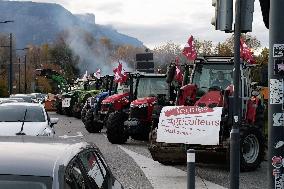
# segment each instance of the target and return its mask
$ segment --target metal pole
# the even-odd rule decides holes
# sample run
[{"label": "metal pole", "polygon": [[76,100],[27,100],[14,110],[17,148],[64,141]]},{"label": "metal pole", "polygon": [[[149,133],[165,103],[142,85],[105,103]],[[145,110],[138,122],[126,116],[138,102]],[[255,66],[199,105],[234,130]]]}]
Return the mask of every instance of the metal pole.
[{"label": "metal pole", "polygon": [[21,93],[21,83],[20,70],[20,57],[18,60],[18,88],[19,86],[18,91],[20,95]]},{"label": "metal pole", "polygon": [[268,188],[273,189],[284,189],[284,122],[284,114],[283,112],[284,108],[283,104],[284,100],[284,95],[283,97],[284,89],[283,90],[284,82],[283,80],[284,76],[284,49],[284,37],[283,33],[284,25],[283,15],[284,5],[284,1],[279,1],[271,0],[270,3],[269,38],[270,43],[269,44],[269,62],[268,66],[269,90],[270,100],[269,98],[268,113],[268,124],[269,128],[268,145],[268,174],[269,184]]},{"label": "metal pole", "polygon": [[191,149],[187,150],[187,189],[195,189],[195,150]]},{"label": "metal pole", "polygon": [[10,49],[10,64],[9,73],[10,71],[9,76],[9,94],[11,95],[13,92],[13,63],[12,58],[13,60],[12,55],[12,33],[10,33],[10,47],[9,45]]},{"label": "metal pole", "polygon": [[239,138],[240,140],[239,124],[241,120],[240,109],[239,94],[240,86],[239,88],[240,74],[240,44],[241,28],[240,30],[241,24],[241,1],[243,0],[236,0],[235,5],[235,15],[236,13],[235,20],[234,43],[234,106],[233,121],[234,119],[233,126],[230,136],[231,137],[230,142],[230,188],[233,189],[238,189],[239,187],[240,162],[240,143]]},{"label": "metal pole", "polygon": [[26,61],[27,55],[25,55],[24,60],[24,73],[25,71],[24,75],[25,73],[24,78],[24,91],[26,95],[27,93],[27,82],[26,73],[27,75],[26,64],[27,62]]}]

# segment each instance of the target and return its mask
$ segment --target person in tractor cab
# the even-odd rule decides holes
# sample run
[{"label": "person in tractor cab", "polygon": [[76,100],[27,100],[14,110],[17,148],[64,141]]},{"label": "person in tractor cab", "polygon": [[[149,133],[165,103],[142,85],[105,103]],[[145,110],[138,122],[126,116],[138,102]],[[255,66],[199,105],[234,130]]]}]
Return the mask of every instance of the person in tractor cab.
[{"label": "person in tractor cab", "polygon": [[213,87],[216,86],[220,87],[221,89],[225,89],[231,84],[230,81],[228,81],[225,77],[223,72],[222,71],[218,71],[216,75],[217,75],[217,76],[216,80],[214,80],[211,86]]}]

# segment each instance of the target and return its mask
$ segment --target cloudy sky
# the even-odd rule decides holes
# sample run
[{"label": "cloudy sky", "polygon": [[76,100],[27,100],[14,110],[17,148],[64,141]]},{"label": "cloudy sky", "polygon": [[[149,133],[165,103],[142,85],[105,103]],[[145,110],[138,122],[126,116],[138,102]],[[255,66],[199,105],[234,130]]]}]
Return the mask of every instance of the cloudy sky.
[{"label": "cloudy sky", "polygon": [[[39,2],[50,2],[60,4],[73,13],[94,13],[96,16],[96,23],[101,24],[113,25],[119,32],[135,37],[142,41],[145,45],[152,48],[159,45],[163,44],[168,41],[171,41],[178,44],[185,44],[189,36],[192,35],[196,38],[207,40],[211,40],[216,43],[222,41],[230,35],[220,31],[215,31],[213,26],[210,23],[214,13],[214,8],[211,4],[212,0],[32,0]],[[268,46],[268,31],[263,24],[261,12],[258,0],[255,0],[255,7],[253,27],[253,31],[251,34],[256,36],[261,42],[263,46]]]}]

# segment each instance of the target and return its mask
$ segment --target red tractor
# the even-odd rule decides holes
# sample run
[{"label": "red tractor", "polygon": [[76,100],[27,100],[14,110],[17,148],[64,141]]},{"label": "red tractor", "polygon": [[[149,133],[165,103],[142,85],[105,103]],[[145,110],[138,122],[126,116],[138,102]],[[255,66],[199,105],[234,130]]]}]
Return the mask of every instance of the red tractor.
[{"label": "red tractor", "polygon": [[115,111],[119,111],[123,109],[129,108],[129,78],[127,81],[113,85],[113,80],[111,81],[109,90],[105,92],[103,92],[94,97],[89,98],[86,102],[84,107],[81,113],[83,119],[82,120],[84,124],[87,131],[91,133],[96,133],[100,132],[103,128],[107,119],[109,114]]},{"label": "red tractor", "polygon": [[129,137],[138,140],[148,140],[149,133],[151,129],[152,118],[152,114],[153,108],[158,96],[167,96],[168,90],[168,85],[166,82],[166,74],[136,73],[132,73],[130,81],[130,96],[129,100],[131,103],[129,108],[114,112],[109,115],[106,125],[107,129],[107,136],[108,140],[112,143],[119,144],[125,143]]},{"label": "red tractor", "polygon": [[[150,143],[149,150],[154,160],[165,164],[186,163],[186,149],[190,148],[195,149],[199,152],[215,152],[229,160],[230,134],[233,122],[233,69],[234,61],[232,57],[205,57],[197,59],[193,65],[191,65],[192,71],[189,78],[191,84],[186,84],[177,90],[177,99],[175,108],[184,107],[190,107],[194,108],[199,107],[211,110],[217,107],[222,108],[219,135],[215,139],[220,142],[216,145],[209,145],[189,144],[157,142],[157,130],[160,124],[164,120],[159,120],[161,110],[166,105],[165,101],[156,104],[154,108],[152,130],[150,134]],[[240,149],[241,171],[248,171],[256,169],[260,164],[263,159],[265,148],[263,127],[264,129],[264,108],[258,92],[253,90],[250,85],[250,67],[244,63],[241,67],[241,76],[240,80],[241,86],[241,101],[242,103],[240,113],[242,117],[240,128]],[[168,73],[170,85],[172,85],[173,76],[175,65],[170,67]],[[197,160],[203,158],[197,154]],[[193,128],[197,128],[199,125],[194,125],[193,123]],[[190,117],[186,119],[194,119]],[[206,159],[212,159],[207,157]]]}]

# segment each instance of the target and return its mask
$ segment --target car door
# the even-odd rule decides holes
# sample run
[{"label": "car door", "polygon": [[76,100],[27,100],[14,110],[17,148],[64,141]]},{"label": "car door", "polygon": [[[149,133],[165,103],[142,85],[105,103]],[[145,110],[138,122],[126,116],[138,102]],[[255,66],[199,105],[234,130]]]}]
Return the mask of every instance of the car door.
[{"label": "car door", "polygon": [[112,178],[110,173],[103,159],[100,155],[100,154],[95,151],[97,150],[92,149],[88,149],[80,153],[78,157],[81,163],[84,168],[89,181],[92,187],[96,189],[105,189],[112,188]]}]

